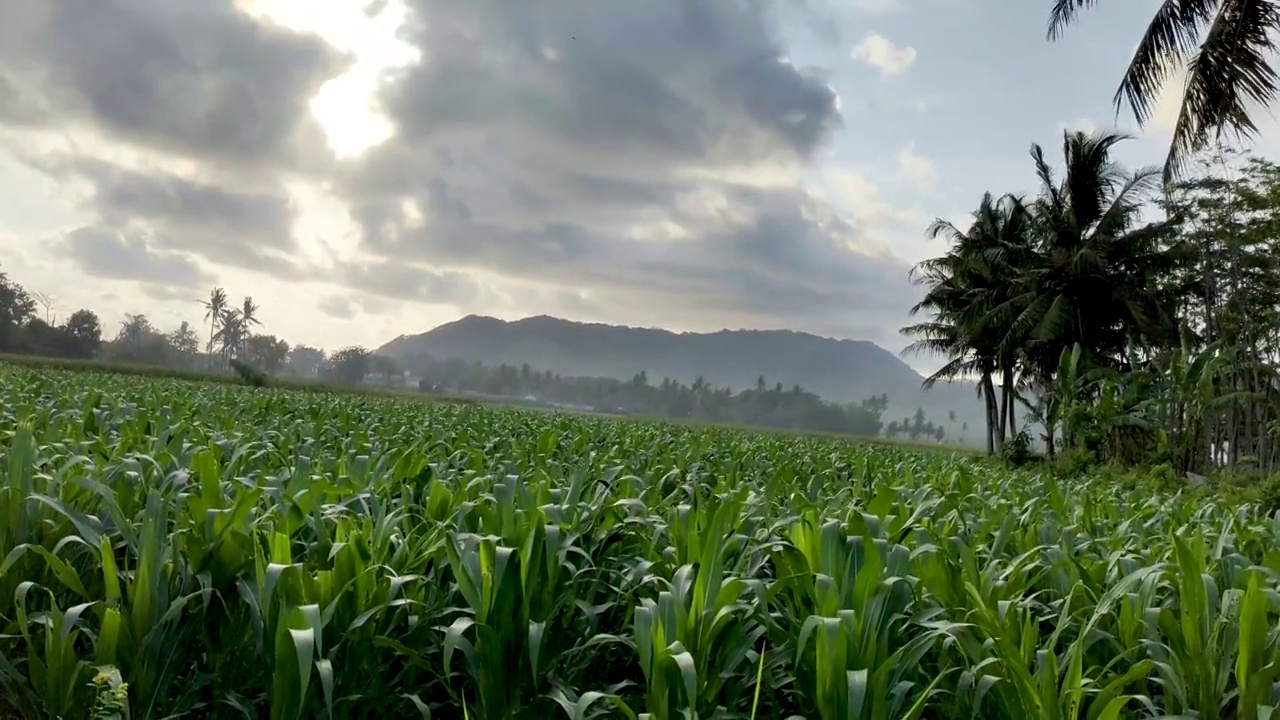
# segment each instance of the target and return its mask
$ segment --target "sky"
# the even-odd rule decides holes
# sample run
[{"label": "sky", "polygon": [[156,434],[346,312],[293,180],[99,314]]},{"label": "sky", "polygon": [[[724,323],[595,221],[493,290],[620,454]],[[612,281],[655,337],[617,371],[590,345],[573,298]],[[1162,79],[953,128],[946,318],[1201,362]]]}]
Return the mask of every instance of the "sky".
[{"label": "sky", "polygon": [[[312,346],[377,345],[475,312],[510,319],[534,315],[695,331],[777,327],[875,342],[895,352],[908,343],[898,332],[920,292],[907,280],[911,264],[946,250],[923,231],[938,216],[962,226],[984,191],[1028,193],[1037,188],[1028,149],[1037,141],[1058,159],[1063,130],[1120,128],[1135,135],[1119,152],[1129,166],[1161,163],[1177,112],[1175,84],[1142,130],[1112,108],[1111,97],[1156,1],[1106,2],[1056,42],[1046,41],[1048,0],[53,0],[0,0],[0,271],[52,299],[54,316],[92,307],[109,331],[128,313],[144,313],[161,329],[206,322],[200,302],[214,285],[259,304],[265,332]],[[1274,121],[1264,114],[1260,152],[1275,144]]]}]

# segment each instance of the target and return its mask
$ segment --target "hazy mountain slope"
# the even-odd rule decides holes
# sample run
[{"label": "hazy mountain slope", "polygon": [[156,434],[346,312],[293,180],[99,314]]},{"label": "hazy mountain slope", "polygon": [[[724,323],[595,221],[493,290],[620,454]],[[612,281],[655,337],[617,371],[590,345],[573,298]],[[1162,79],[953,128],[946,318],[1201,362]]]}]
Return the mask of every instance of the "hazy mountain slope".
[{"label": "hazy mountain slope", "polygon": [[469,316],[418,335],[399,337],[380,348],[377,352],[401,359],[420,354],[482,362],[488,365],[527,363],[536,370],[551,370],[562,375],[595,376],[628,379],[643,370],[655,384],[667,376],[687,384],[700,376],[713,385],[746,389],[762,374],[768,383],[797,384],[830,400],[850,402],[887,392],[892,410],[886,420],[899,418],[923,406],[932,421],[946,423],[949,410],[958,414],[953,439],[958,436],[960,422],[969,422],[969,439],[979,436],[980,406],[970,386],[943,386],[927,393],[920,390],[921,376],[896,356],[871,342],[834,339],[790,331],[726,330],[713,333],[675,333],[663,330],[580,323],[544,316],[509,322],[487,317]]}]

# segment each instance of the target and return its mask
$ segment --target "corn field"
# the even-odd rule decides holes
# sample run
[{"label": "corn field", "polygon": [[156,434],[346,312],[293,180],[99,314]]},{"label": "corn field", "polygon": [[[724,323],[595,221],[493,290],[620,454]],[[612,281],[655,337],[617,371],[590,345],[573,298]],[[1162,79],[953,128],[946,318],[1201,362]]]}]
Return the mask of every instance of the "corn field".
[{"label": "corn field", "polygon": [[1273,713],[1280,662],[1280,521],[1254,511],[1174,497],[1135,496],[1099,481],[1064,482],[987,466],[969,458],[836,441],[605,419],[92,373],[0,368],[0,717],[493,718],[1043,718],[1267,718]]}]

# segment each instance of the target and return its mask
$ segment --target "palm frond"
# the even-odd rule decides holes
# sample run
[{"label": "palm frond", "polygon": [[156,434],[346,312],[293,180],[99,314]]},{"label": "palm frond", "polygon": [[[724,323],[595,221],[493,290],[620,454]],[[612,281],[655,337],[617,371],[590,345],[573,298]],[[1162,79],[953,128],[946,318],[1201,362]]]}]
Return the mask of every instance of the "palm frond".
[{"label": "palm frond", "polygon": [[1040,179],[1042,184],[1042,192],[1054,207],[1061,206],[1061,199],[1053,173],[1052,169],[1045,156],[1043,148],[1037,143],[1033,143],[1031,151],[1035,166],[1037,175]]},{"label": "palm frond", "polygon": [[1199,51],[1189,64],[1186,84],[1164,173],[1165,180],[1172,180],[1184,172],[1189,157],[1228,130],[1242,137],[1251,137],[1257,134],[1257,127],[1249,116],[1247,104],[1252,103],[1267,104],[1276,99],[1278,76],[1269,61],[1277,49],[1272,35],[1280,28],[1280,10],[1272,0],[1222,0],[1221,6],[1208,31]]},{"label": "palm frond", "polygon": [[1050,13],[1050,20],[1047,35],[1048,39],[1055,40],[1060,37],[1066,26],[1073,24],[1077,19],[1080,11],[1090,9],[1097,4],[1097,0],[1055,0]]},{"label": "palm frond", "polygon": [[1134,53],[1122,81],[1113,98],[1113,102],[1118,114],[1122,103],[1127,103],[1139,124],[1144,125],[1150,118],[1163,87],[1196,49],[1198,38],[1217,8],[1220,0],[1165,0],[1155,14]]},{"label": "palm frond", "polygon": [[973,372],[977,368],[972,361],[961,359],[954,359],[927,377],[922,382],[921,387],[926,390],[931,389],[940,382],[954,379]]}]

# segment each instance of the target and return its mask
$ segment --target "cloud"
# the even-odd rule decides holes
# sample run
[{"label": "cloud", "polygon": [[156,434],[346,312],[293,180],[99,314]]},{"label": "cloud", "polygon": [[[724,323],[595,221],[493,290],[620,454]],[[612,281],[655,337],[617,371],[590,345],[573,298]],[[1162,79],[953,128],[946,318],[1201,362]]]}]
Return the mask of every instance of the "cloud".
[{"label": "cloud", "polygon": [[[58,180],[100,238],[76,251],[112,251],[136,260],[100,272],[131,273],[166,263],[173,278],[216,264],[260,271],[284,281],[325,282],[342,289],[318,300],[323,314],[361,316],[380,298],[387,302],[592,314],[603,320],[689,326],[787,326],[850,336],[881,337],[911,303],[906,267],[860,217],[849,218],[805,187],[804,178],[844,123],[827,75],[793,60],[778,34],[772,1],[674,0],[620,3],[406,0],[410,18],[398,36],[419,50],[422,62],[398,66],[378,82],[374,102],[395,131],[382,143],[350,161],[336,162],[307,105],[322,83],[342,70],[345,60],[317,38],[251,18],[232,0],[67,0],[55,4],[0,0],[0,81],[21,91],[21,101],[0,97],[0,123],[10,132],[34,133],[42,112],[58,121],[46,130],[78,141],[24,153],[24,161]],[[907,70],[916,53],[872,35],[866,59],[887,75]],[[334,214],[353,227],[312,244],[295,238]],[[318,188],[326,212],[298,212],[299,184]]]},{"label": "cloud", "polygon": [[32,164],[59,180],[84,182],[89,191],[79,205],[99,225],[114,228],[127,234],[148,234],[158,248],[184,252],[226,265],[273,273],[285,277],[297,277],[301,272],[292,259],[299,249],[292,235],[293,209],[289,196],[277,184],[265,183],[265,189],[233,190],[159,169],[140,170],[87,157],[49,154],[30,160]]},{"label": "cloud", "polygon": [[930,160],[916,153],[913,142],[902,149],[897,156],[897,177],[913,184],[917,190],[924,191],[931,190],[936,185],[939,178],[939,173],[935,164]]},{"label": "cloud", "polygon": [[0,123],[16,126],[35,126],[48,120],[50,115],[40,98],[19,85],[15,78],[5,71],[4,65],[0,64]]},{"label": "cloud", "polygon": [[144,237],[136,235],[125,235],[110,229],[88,226],[84,226],[66,233],[58,244],[57,250],[64,253],[88,275],[107,279],[130,280],[177,288],[192,288],[209,284],[213,279],[189,255],[156,248]]},{"label": "cloud", "polygon": [[[1181,111],[1184,89],[1186,84],[1187,72],[1184,67],[1176,67],[1167,79],[1154,104],[1149,121],[1149,125],[1154,132],[1164,134],[1171,134],[1176,127],[1178,118]],[[1132,117],[1132,113],[1126,104],[1125,113]]]},{"label": "cloud", "polygon": [[[673,225],[689,229],[687,238],[650,240],[621,234],[605,235],[578,224],[555,222],[524,228],[509,228],[464,213],[414,231],[397,225],[394,243],[382,250],[395,258],[426,260],[516,280],[570,288],[589,295],[596,310],[614,315],[631,307],[643,307],[650,317],[669,323],[711,322],[710,317],[778,327],[804,326],[824,318],[863,338],[894,322],[911,301],[905,262],[880,250],[855,227],[840,219],[826,203],[798,189],[765,189],[742,186],[718,186],[671,217]],[[365,275],[362,287],[387,294],[408,286],[415,293],[459,284],[410,267],[404,260]],[[458,291],[443,293],[447,299],[458,300]]]},{"label": "cloud", "polygon": [[486,299],[486,290],[476,279],[467,273],[454,271],[437,271],[423,264],[402,260],[383,259],[376,261],[352,264],[339,269],[334,279],[360,291],[394,299],[464,306],[478,305]]},{"label": "cloud", "polygon": [[883,36],[873,33],[866,36],[861,43],[854,47],[851,53],[851,58],[870,64],[878,69],[882,77],[886,78],[903,74],[914,64],[917,54],[915,48],[908,46],[898,46]]},{"label": "cloud", "polygon": [[318,301],[317,305],[321,312],[328,316],[343,320],[353,319],[359,311],[359,306],[352,298],[339,295],[328,295],[323,297]]},{"label": "cloud", "polygon": [[851,7],[860,12],[868,14],[889,14],[901,12],[907,9],[907,3],[903,0],[852,0]]},{"label": "cloud", "polygon": [[308,102],[325,80],[341,72],[346,60],[318,38],[256,21],[237,9],[235,0],[206,0],[176,3],[165,0],[62,0],[52,3],[0,0],[0,68],[8,69],[8,83],[27,95],[26,105],[47,107],[46,116],[63,126],[88,123],[116,139],[225,164],[259,165],[267,161],[304,164],[325,141],[308,109]]},{"label": "cloud", "polygon": [[873,231],[892,226],[909,230],[914,234],[923,229],[930,219],[925,213],[916,210],[892,205],[884,199],[878,186],[862,174],[855,171],[842,169],[827,171],[825,182],[831,202],[859,223]]},{"label": "cloud", "polygon": [[321,178],[332,162],[323,133],[308,108],[321,83],[346,68],[347,60],[319,38],[251,17],[233,0],[172,3],[161,0],[64,0],[54,3],[0,0],[0,139],[26,166],[49,175],[78,207],[86,223],[128,238],[145,237],[150,248],[295,280],[304,276],[292,230],[295,211],[282,180],[292,172]]},{"label": "cloud", "polygon": [[[413,0],[418,22],[405,34],[424,52],[421,65],[404,70],[383,94],[382,102],[399,133],[351,165],[338,184],[362,233],[359,251],[386,264],[346,269],[344,283],[366,292],[428,302],[501,303],[537,310],[595,313],[616,321],[631,307],[644,307],[648,322],[793,326],[828,316],[853,333],[853,324],[873,325],[908,305],[904,263],[881,252],[882,244],[837,217],[833,210],[800,186],[799,174],[842,124],[834,92],[820,74],[790,62],[761,4],[687,0],[585,6],[573,3],[514,4],[497,0]],[[537,292],[558,285],[568,293]]]},{"label": "cloud", "polygon": [[1099,128],[1096,123],[1087,117],[1081,116],[1070,122],[1059,122],[1057,126],[1057,133],[1082,131],[1088,134],[1095,133]]}]

